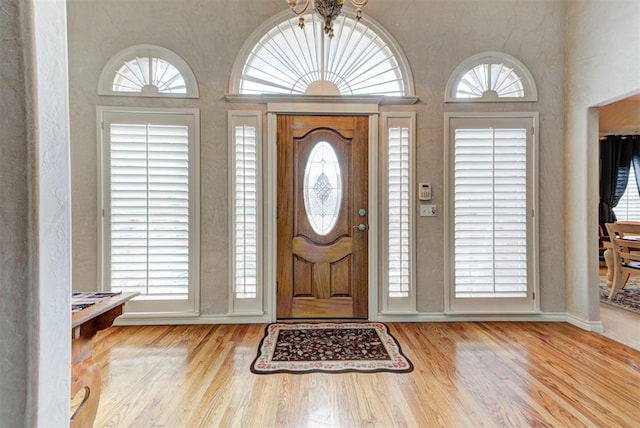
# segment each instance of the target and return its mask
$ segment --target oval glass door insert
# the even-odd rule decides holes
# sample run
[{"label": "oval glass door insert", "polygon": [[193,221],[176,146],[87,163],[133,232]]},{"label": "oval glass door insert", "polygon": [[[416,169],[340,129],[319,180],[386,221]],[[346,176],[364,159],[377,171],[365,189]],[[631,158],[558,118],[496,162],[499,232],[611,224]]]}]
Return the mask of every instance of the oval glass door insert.
[{"label": "oval glass door insert", "polygon": [[336,223],[340,212],[342,197],[342,181],[341,172],[336,153],[326,141],[320,141],[313,148],[306,163],[304,177],[304,201],[307,217],[314,231],[320,235],[326,235],[332,230]]}]

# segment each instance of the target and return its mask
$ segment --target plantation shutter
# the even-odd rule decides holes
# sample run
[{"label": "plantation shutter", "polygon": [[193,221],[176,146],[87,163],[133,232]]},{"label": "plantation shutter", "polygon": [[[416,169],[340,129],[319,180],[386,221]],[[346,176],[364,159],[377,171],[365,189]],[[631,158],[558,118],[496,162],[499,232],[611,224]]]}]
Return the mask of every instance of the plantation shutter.
[{"label": "plantation shutter", "polygon": [[409,127],[389,127],[388,132],[388,293],[389,297],[408,297],[410,289],[410,250],[409,235],[410,231],[409,198],[410,163],[409,154]]},{"label": "plantation shutter", "polygon": [[617,206],[613,208],[615,214],[618,221],[640,221],[640,196],[637,189],[635,177],[635,170],[632,162],[631,161],[627,185],[626,189]]},{"label": "plantation shutter", "polygon": [[381,264],[380,269],[383,292],[381,294],[381,313],[390,314],[412,314],[416,312],[415,263],[415,217],[412,213],[415,209],[413,194],[414,190],[413,178],[414,174],[415,132],[416,115],[412,112],[394,112],[381,115],[383,133],[382,144],[380,150],[384,155],[381,160],[381,170],[384,181],[381,190],[380,201],[382,212],[380,223],[382,231],[381,240]]},{"label": "plantation shutter", "polygon": [[229,168],[230,220],[230,261],[229,314],[257,316],[264,313],[263,303],[262,268],[262,229],[261,162],[261,143],[262,113],[258,111],[228,111]]},{"label": "plantation shutter", "polygon": [[254,299],[257,295],[257,208],[257,173],[256,130],[255,126],[238,125],[234,127],[235,143],[235,180],[234,185],[235,207],[235,293],[237,299]]},{"label": "plantation shutter", "polygon": [[[532,120],[523,118],[456,118],[451,121],[450,134],[453,138],[450,142],[451,200],[451,225],[453,266],[451,273],[453,280],[452,309],[457,310],[466,308],[516,310],[532,308],[532,245],[531,231],[533,227],[530,190],[531,176],[530,151]],[[496,302],[503,301],[503,306]]]},{"label": "plantation shutter", "polygon": [[189,127],[184,125],[141,123],[109,123],[110,140],[108,149],[110,181],[109,208],[110,214],[110,267],[111,291],[138,291],[143,298],[166,299],[188,299],[189,288]]}]

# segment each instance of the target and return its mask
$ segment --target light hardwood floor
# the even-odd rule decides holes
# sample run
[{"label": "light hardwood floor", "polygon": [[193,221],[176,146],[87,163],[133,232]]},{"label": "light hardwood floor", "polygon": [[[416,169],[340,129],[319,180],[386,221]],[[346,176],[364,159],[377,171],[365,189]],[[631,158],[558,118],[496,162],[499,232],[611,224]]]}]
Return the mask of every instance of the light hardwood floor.
[{"label": "light hardwood floor", "polygon": [[[602,334],[610,338],[640,351],[640,314],[600,302],[600,317],[604,327],[604,331]],[[600,281],[606,281],[606,267],[600,267]]]},{"label": "light hardwood floor", "polygon": [[99,333],[94,355],[102,371],[103,389],[95,426],[100,427],[403,427],[495,427],[499,426],[600,427],[640,427],[640,352],[595,333],[586,332],[565,323],[395,323],[388,326],[416,367],[412,373],[269,375],[254,375],[249,370],[265,325],[223,325],[114,327]]},{"label": "light hardwood floor", "polygon": [[640,314],[602,303],[600,305],[600,315],[604,328],[603,335],[628,346],[640,351]]}]

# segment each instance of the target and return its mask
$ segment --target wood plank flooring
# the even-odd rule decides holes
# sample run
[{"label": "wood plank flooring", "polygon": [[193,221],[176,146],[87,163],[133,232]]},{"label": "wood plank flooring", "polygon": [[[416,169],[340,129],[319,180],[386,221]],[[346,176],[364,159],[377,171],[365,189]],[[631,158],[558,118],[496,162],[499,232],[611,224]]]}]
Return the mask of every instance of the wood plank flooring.
[{"label": "wood plank flooring", "polygon": [[537,426],[560,427],[640,427],[640,352],[595,333],[586,332],[565,323],[495,323],[395,323],[388,326],[416,368],[412,373],[269,375],[253,375],[249,369],[264,331],[264,325],[222,325],[114,327],[99,333],[94,356],[102,371],[103,388],[95,427],[471,427],[518,427]]}]

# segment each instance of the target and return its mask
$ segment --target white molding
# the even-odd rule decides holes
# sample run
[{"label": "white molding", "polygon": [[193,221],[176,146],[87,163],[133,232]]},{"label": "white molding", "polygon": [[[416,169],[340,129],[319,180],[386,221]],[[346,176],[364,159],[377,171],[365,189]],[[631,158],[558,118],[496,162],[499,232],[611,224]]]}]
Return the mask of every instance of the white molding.
[{"label": "white molding", "polygon": [[265,209],[264,244],[261,250],[265,253],[264,260],[265,265],[263,286],[266,298],[266,308],[269,321],[274,322],[277,318],[277,220],[276,216],[277,202],[277,115],[273,113],[267,113],[267,129],[266,146],[264,150],[265,157],[263,179],[266,190],[264,211]]},{"label": "white molding", "polygon": [[299,112],[304,112],[304,114],[340,114],[344,115],[351,114],[357,115],[368,114],[377,114],[379,110],[378,104],[363,104],[337,103],[316,103],[311,102],[307,103],[267,103],[267,111],[282,114],[302,114]]},{"label": "white molding", "polygon": [[[98,95],[133,97],[183,98],[199,98],[199,92],[197,80],[191,68],[184,59],[174,52],[164,47],[150,44],[142,44],[128,47],[120,51],[111,57],[103,68],[99,78]],[[170,93],[159,93],[149,94],[138,92],[114,92],[112,88],[115,74],[122,66],[125,63],[135,58],[137,56],[142,56],[159,58],[168,62],[172,65],[179,71],[185,82],[186,90],[186,94]]]},{"label": "white molding", "polygon": [[380,230],[380,210],[375,208],[380,206],[379,194],[380,190],[379,183],[379,152],[380,148],[379,117],[377,114],[370,114],[369,119],[368,158],[368,169],[369,173],[368,182],[368,226],[369,224],[368,235],[368,320],[376,322],[379,309],[379,299],[381,284],[379,276],[380,254],[379,248]]},{"label": "white molding", "polygon": [[[194,222],[189,231],[190,249],[189,269],[190,281],[193,285],[189,284],[189,288],[193,294],[193,311],[200,311],[201,281],[201,258],[200,254],[201,242],[201,218],[200,214],[201,210],[201,189],[200,185],[201,181],[201,157],[200,110],[196,108],[192,110],[194,115],[193,158],[189,160],[189,167],[193,172],[194,176],[192,186],[193,204],[190,204],[189,210]],[[193,271],[190,267],[193,266]]]},{"label": "white molding", "polygon": [[[442,312],[416,312],[414,313],[401,313],[385,314],[379,313],[375,316],[369,316],[371,321],[394,323],[427,323],[450,322],[566,322],[584,330],[602,333],[604,329],[601,322],[590,322],[563,312],[554,312],[535,314],[507,314],[503,315],[497,314],[475,315],[447,315]],[[222,324],[265,324],[275,321],[267,314],[262,314],[239,316],[228,314],[216,315],[178,314],[169,317],[163,314],[146,314],[142,316],[135,314],[125,313],[113,323],[118,326],[167,325],[199,325]]]},{"label": "white molding", "polygon": [[443,202],[442,206],[443,220],[443,241],[444,261],[443,265],[444,271],[444,281],[443,286],[444,290],[444,311],[451,309],[450,289],[453,265],[452,250],[450,231],[451,227],[450,222],[451,211],[450,208],[451,200],[450,196],[451,190],[451,167],[450,150],[449,146],[451,137],[450,126],[450,121],[451,117],[455,117],[455,114],[445,112],[444,119],[443,175]]},{"label": "white molding", "polygon": [[602,321],[591,321],[581,318],[567,312],[567,322],[571,324],[584,330],[600,333],[604,333],[605,329]]},{"label": "white molding", "polygon": [[177,314],[174,316],[167,316],[163,314],[151,314],[148,316],[138,316],[138,314],[128,314],[126,313],[115,320],[114,325],[119,326],[133,326],[156,325],[199,325],[222,324],[246,324],[267,323],[272,322],[266,314],[259,315],[245,315],[241,316],[229,314],[217,315],[191,315],[187,313],[181,314]]},{"label": "white molding", "polygon": [[418,96],[390,96],[368,95],[341,95],[337,96],[329,95],[297,95],[281,94],[273,95],[269,94],[257,95],[235,94],[226,94],[224,97],[227,102],[234,104],[274,104],[297,105],[298,112],[302,107],[298,104],[318,103],[317,104],[373,104],[382,105],[411,105],[416,104],[419,100]]},{"label": "white molding", "polygon": [[568,322],[568,314],[559,312],[519,314],[486,314],[464,315],[453,315],[442,312],[418,312],[414,314],[379,314],[378,321],[385,322]]},{"label": "white molding", "polygon": [[539,172],[539,160],[540,142],[539,137],[540,133],[539,120],[539,112],[529,112],[533,119],[532,141],[533,147],[532,153],[528,154],[531,158],[532,165],[528,165],[531,169],[533,176],[531,188],[528,190],[532,192],[532,208],[534,212],[532,223],[532,243],[533,247],[530,255],[532,258],[531,273],[534,296],[534,302],[533,310],[541,311],[540,273],[540,259],[539,255],[540,247],[540,223],[539,188],[540,179]]}]

